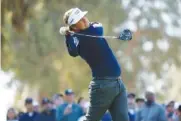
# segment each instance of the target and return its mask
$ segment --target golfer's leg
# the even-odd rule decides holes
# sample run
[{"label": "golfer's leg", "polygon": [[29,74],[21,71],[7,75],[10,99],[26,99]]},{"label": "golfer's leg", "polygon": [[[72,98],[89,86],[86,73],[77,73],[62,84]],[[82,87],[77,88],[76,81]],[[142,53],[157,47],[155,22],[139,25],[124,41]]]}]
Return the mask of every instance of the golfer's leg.
[{"label": "golfer's leg", "polygon": [[90,106],[86,115],[86,120],[84,121],[100,121],[102,117],[106,111],[108,107],[104,106],[106,107],[100,107],[102,106],[98,107],[100,106],[95,107],[93,106],[94,107]]},{"label": "golfer's leg", "polygon": [[89,91],[90,97],[90,105],[88,111],[86,115],[86,121],[100,121],[100,120],[104,114],[110,106],[111,103],[113,99],[114,96],[115,98],[113,91],[114,93],[114,88],[111,88],[115,85],[113,84],[107,83],[103,80],[100,82],[105,84],[101,84],[97,82],[95,82],[91,83]]},{"label": "golfer's leg", "polygon": [[111,105],[111,107],[109,109],[110,112],[112,117],[113,121],[129,121],[128,112],[127,101],[127,97],[126,90],[123,84],[122,83],[120,90],[121,91],[120,94],[118,94]]}]

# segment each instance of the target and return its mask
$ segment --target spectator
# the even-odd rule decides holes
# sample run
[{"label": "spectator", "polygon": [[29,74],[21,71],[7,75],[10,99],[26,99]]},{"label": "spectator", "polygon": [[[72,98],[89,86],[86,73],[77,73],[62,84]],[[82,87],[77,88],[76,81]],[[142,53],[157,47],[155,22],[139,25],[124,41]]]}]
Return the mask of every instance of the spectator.
[{"label": "spectator", "polygon": [[56,113],[56,117],[57,121],[76,121],[83,115],[83,111],[81,107],[79,105],[75,104],[74,99],[74,93],[71,89],[67,89],[66,91],[65,89],[65,98],[66,102],[62,105],[60,105],[57,109]]},{"label": "spectator", "polygon": [[167,120],[169,121],[173,121],[174,109],[173,105],[174,107],[174,105],[170,103],[166,106],[166,112]]},{"label": "spectator", "polygon": [[128,97],[128,113],[130,121],[135,121],[136,110],[135,106],[136,108],[135,103],[135,94],[134,93],[130,93],[130,95],[129,93],[127,99]]},{"label": "spectator", "polygon": [[144,106],[145,102],[146,101],[142,98],[137,98],[136,101],[136,105],[137,109],[136,110],[138,111]]},{"label": "spectator", "polygon": [[181,104],[178,108],[178,113],[179,121],[181,121]]},{"label": "spectator", "polygon": [[18,121],[18,118],[16,112],[14,108],[10,108],[9,110],[8,108],[7,117],[7,121]]},{"label": "spectator", "polygon": [[52,99],[54,106],[53,106],[55,110],[60,104],[61,106],[64,102],[63,98],[63,94],[57,94],[53,95]]},{"label": "spectator", "polygon": [[175,118],[174,116],[173,121],[181,121],[181,104],[176,111],[175,114]]},{"label": "spectator", "polygon": [[52,109],[51,103],[49,99],[48,98],[44,98],[42,101],[42,111],[35,119],[35,121],[56,121],[55,114],[55,110]]},{"label": "spectator", "polygon": [[129,93],[127,97],[128,99],[128,108],[131,109],[135,109],[135,96],[137,96],[133,93]]},{"label": "spectator", "polygon": [[146,92],[145,96],[146,98],[146,102],[142,109],[140,109],[140,112],[139,110],[136,116],[136,121],[167,121],[166,117],[165,112],[162,106],[157,104],[155,101],[155,97],[154,93],[150,92]]},{"label": "spectator", "polygon": [[25,104],[27,111],[27,113],[25,113],[20,117],[19,121],[34,121],[34,120],[38,113],[33,110],[33,99],[32,98],[28,98],[25,100]]}]

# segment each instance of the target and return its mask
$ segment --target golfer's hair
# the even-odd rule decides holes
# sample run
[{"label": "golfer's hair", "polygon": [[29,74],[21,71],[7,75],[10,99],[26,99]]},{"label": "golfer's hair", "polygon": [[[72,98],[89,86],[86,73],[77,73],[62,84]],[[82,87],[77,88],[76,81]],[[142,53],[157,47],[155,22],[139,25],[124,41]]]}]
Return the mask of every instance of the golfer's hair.
[{"label": "golfer's hair", "polygon": [[63,20],[65,24],[68,24],[68,19],[73,9],[71,9],[66,12],[65,13],[63,17]]}]

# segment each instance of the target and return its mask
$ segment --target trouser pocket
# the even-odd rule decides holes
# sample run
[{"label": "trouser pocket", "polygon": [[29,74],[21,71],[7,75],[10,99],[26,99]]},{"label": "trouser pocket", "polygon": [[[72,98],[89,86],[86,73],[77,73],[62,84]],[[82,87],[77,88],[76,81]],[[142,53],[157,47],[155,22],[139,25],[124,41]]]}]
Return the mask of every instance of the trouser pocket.
[{"label": "trouser pocket", "polygon": [[101,93],[103,92],[101,86],[98,84],[93,84],[95,85],[90,85],[89,88],[89,94],[90,102],[91,106],[98,106],[102,103],[102,99],[101,98],[103,94]]},{"label": "trouser pocket", "polygon": [[113,100],[117,93],[118,87],[119,87],[117,83],[113,82],[110,82],[106,83],[96,83],[90,84],[89,88],[90,104],[93,106],[97,106],[97,105],[101,106],[105,106],[111,104],[112,100]]}]

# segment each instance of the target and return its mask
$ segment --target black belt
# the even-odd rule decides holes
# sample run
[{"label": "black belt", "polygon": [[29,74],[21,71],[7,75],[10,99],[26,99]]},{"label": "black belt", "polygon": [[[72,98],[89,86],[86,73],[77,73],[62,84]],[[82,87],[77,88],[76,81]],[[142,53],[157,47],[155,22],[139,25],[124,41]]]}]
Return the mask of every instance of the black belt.
[{"label": "black belt", "polygon": [[93,80],[121,80],[121,77],[93,77]]}]

